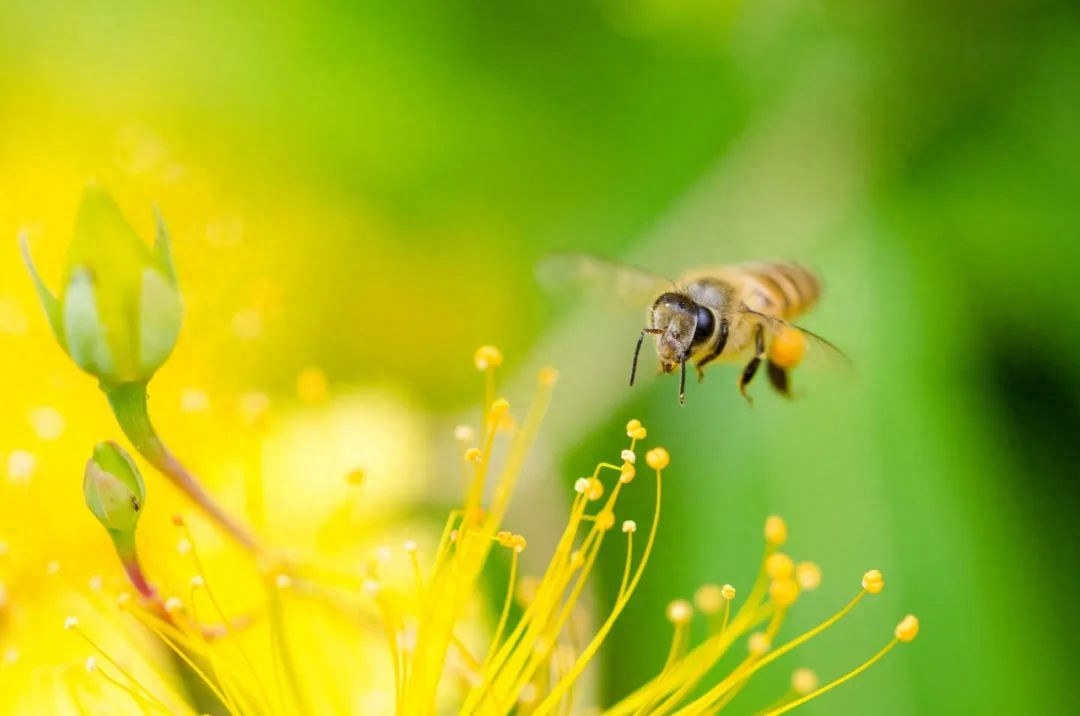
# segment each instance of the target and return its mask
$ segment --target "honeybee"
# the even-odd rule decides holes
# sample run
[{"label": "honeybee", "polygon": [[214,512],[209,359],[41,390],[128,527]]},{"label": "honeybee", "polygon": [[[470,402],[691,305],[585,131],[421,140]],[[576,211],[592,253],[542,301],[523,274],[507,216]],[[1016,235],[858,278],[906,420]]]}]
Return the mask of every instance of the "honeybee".
[{"label": "honeybee", "polygon": [[809,339],[846,361],[846,356],[829,341],[790,322],[814,307],[821,294],[821,283],[812,271],[794,262],[753,262],[689,271],[671,283],[640,270],[581,255],[549,258],[543,270],[548,275],[572,276],[591,283],[602,278],[622,295],[647,293],[653,297],[634,350],[629,383],[634,386],[641,348],[646,336],[653,336],[662,373],[680,372],[679,403],[685,403],[686,365],[691,362],[702,381],[705,367],[714,362],[747,361],[736,383],[740,394],[752,404],[747,388],[764,362],[770,386],[786,397],[792,397],[790,372],[803,360]]}]

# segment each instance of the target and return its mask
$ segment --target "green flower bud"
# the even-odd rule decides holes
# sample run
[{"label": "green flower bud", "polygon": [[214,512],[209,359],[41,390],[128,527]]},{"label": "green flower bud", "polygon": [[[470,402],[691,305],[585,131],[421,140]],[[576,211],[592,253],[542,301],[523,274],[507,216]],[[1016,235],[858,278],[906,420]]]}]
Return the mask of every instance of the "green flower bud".
[{"label": "green flower bud", "polygon": [[98,444],[86,466],[83,487],[84,497],[87,507],[110,533],[130,534],[134,531],[147,495],[141,474],[130,456],[117,443],[106,441]]},{"label": "green flower bud", "polygon": [[169,356],[177,340],[183,312],[171,255],[168,232],[156,209],[157,237],[152,249],[142,241],[125,219],[112,197],[102,188],[92,185],[84,193],[78,210],[73,239],[69,247],[63,273],[63,285],[58,298],[51,294],[33,265],[24,235],[22,239],[23,255],[55,336],[62,347],[80,368],[97,377],[105,386],[148,381]]}]

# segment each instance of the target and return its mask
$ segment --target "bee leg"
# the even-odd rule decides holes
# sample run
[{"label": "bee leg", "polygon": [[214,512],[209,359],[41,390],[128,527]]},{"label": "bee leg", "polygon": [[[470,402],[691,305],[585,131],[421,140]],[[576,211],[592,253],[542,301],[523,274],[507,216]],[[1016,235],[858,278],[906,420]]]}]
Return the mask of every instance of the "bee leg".
[{"label": "bee leg", "polygon": [[793,397],[790,386],[789,371],[777,365],[771,361],[767,361],[766,364],[767,375],[772,386],[777,392],[789,399]]},{"label": "bee leg", "polygon": [[721,320],[719,327],[719,331],[714,348],[705,356],[698,361],[695,366],[698,376],[699,382],[703,381],[704,377],[704,366],[720,356],[726,345],[729,331],[729,325],[727,321]]},{"label": "bee leg", "polygon": [[764,333],[762,327],[758,325],[755,331],[755,354],[746,366],[738,381],[738,388],[743,397],[752,405],[754,400],[746,393],[746,388],[754,377],[760,365],[765,354],[764,341]]}]

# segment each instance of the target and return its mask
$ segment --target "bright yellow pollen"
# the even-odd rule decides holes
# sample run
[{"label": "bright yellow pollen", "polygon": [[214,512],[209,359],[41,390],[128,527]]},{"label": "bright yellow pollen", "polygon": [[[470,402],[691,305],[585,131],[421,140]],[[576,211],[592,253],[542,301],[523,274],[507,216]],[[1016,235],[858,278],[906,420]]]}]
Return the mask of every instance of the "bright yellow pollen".
[{"label": "bright yellow pollen", "polygon": [[778,552],[771,555],[766,559],[765,566],[766,573],[772,580],[783,580],[792,577],[795,571],[795,566],[791,557],[783,553]]},{"label": "bright yellow pollen", "polygon": [[636,474],[636,470],[633,464],[625,463],[620,467],[620,474],[619,481],[624,484],[631,482],[634,478]]},{"label": "bright yellow pollen", "polygon": [[778,607],[783,608],[788,607],[795,602],[798,597],[799,593],[798,585],[790,578],[784,578],[772,582],[769,587],[769,592],[770,598]]},{"label": "bright yellow pollen", "polygon": [[919,622],[916,616],[909,614],[901,620],[895,629],[895,635],[898,640],[905,643],[913,641],[916,637],[919,631]]},{"label": "bright yellow pollen", "polygon": [[808,694],[815,690],[819,685],[819,681],[815,672],[808,668],[800,668],[793,672],[791,682],[792,688],[797,694],[802,695]]},{"label": "bright yellow pollen", "polygon": [[668,620],[674,624],[685,624],[690,622],[693,616],[693,608],[689,602],[685,600],[677,600],[670,603],[667,608],[666,613]]},{"label": "bright yellow pollen", "polygon": [[817,589],[821,583],[821,570],[815,562],[805,561],[798,564],[795,571],[796,580],[804,591],[809,591]]},{"label": "bright yellow pollen", "polygon": [[661,447],[657,447],[650,450],[646,453],[646,462],[653,470],[663,470],[670,464],[670,456],[666,449]]},{"label": "bright yellow pollen", "polygon": [[731,584],[726,584],[721,587],[721,594],[726,600],[730,601],[734,600],[736,594],[736,590]]},{"label": "bright yellow pollen", "polygon": [[591,501],[598,501],[604,494],[604,484],[597,478],[589,478],[588,483],[585,489],[584,493],[587,499]]},{"label": "bright yellow pollen", "polygon": [[604,510],[597,514],[596,519],[597,528],[604,531],[610,530],[615,525],[615,514],[610,510]]},{"label": "bright yellow pollen", "polygon": [[866,572],[863,577],[861,583],[864,590],[871,595],[875,595],[881,592],[884,587],[884,580],[881,571],[874,569]]},{"label": "bright yellow pollen", "polygon": [[486,345],[477,349],[474,355],[474,364],[478,370],[483,371],[492,368],[498,368],[503,363],[503,356],[500,350],[494,346]]},{"label": "bright yellow pollen", "polygon": [[527,545],[526,539],[521,534],[516,534],[511,537],[509,546],[516,552],[519,553],[523,552]]},{"label": "bright yellow pollen", "polygon": [[559,377],[558,371],[551,367],[545,367],[540,370],[538,374],[538,380],[542,386],[549,387],[554,386]]},{"label": "bright yellow pollen", "polygon": [[724,598],[721,586],[713,584],[707,584],[700,587],[694,594],[694,603],[701,612],[706,615],[712,615],[717,613],[723,608]]},{"label": "bright yellow pollen", "polygon": [[483,455],[482,451],[474,446],[466,450],[464,454],[464,459],[469,462],[478,463],[482,461]]},{"label": "bright yellow pollen", "polygon": [[784,544],[787,540],[788,536],[788,532],[786,524],[784,520],[777,516],[771,516],[766,519],[764,533],[767,544],[774,547],[778,547]]}]

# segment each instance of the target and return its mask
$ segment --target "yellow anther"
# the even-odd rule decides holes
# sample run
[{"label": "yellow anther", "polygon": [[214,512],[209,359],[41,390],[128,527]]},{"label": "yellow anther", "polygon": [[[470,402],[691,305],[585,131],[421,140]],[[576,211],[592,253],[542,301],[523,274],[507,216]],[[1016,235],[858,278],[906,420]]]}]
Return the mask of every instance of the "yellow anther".
[{"label": "yellow anther", "polygon": [[493,421],[501,419],[509,410],[509,402],[504,398],[498,398],[493,401],[490,407],[490,417]]},{"label": "yellow anther", "polygon": [[547,387],[551,387],[558,381],[559,375],[558,371],[551,367],[543,367],[538,374],[538,380],[540,384]]},{"label": "yellow anther", "polygon": [[863,577],[861,583],[864,590],[871,595],[875,595],[881,592],[884,587],[884,580],[881,571],[874,569],[866,572]]},{"label": "yellow anther", "polygon": [[636,474],[636,470],[633,464],[625,463],[621,467],[619,481],[625,484],[633,480]]},{"label": "yellow anther", "polygon": [[604,484],[597,478],[589,478],[584,494],[588,500],[593,501],[599,500],[604,495]]},{"label": "yellow anther", "polygon": [[666,449],[661,447],[657,447],[650,450],[646,453],[646,462],[653,470],[663,470],[669,465],[670,457]]},{"label": "yellow anther", "polygon": [[767,544],[774,547],[778,547],[784,544],[788,538],[788,530],[785,522],[780,516],[769,516],[765,522],[764,535]]},{"label": "yellow anther", "polygon": [[712,615],[717,613],[723,608],[724,600],[723,590],[719,585],[711,584],[707,584],[700,587],[694,594],[694,603],[701,612],[706,615]]},{"label": "yellow anther", "polygon": [[903,618],[895,628],[895,635],[898,640],[905,643],[913,641],[916,637],[919,631],[919,622],[916,616],[909,614]]},{"label": "yellow anther", "polygon": [[765,562],[765,570],[767,575],[774,580],[782,580],[791,578],[795,571],[795,565],[791,557],[784,553],[778,552],[769,556]]},{"label": "yellow anther", "polygon": [[821,583],[821,570],[815,562],[805,561],[799,563],[796,567],[795,572],[796,580],[803,591],[811,591],[817,589]]},{"label": "yellow anther", "polygon": [[350,485],[357,486],[363,483],[366,477],[365,470],[357,468],[349,472],[346,476],[346,482]]},{"label": "yellow anther", "polygon": [[503,358],[501,351],[497,348],[488,344],[477,349],[474,355],[474,363],[477,369],[482,371],[491,368],[497,368],[502,364]]},{"label": "yellow anther", "polygon": [[687,624],[692,620],[693,614],[693,608],[689,602],[685,600],[677,600],[670,603],[667,608],[666,613],[667,619],[676,625]]},{"label": "yellow anther", "polygon": [[627,435],[633,438],[633,433],[638,430],[642,428],[642,424],[638,419],[633,419],[628,422],[626,426]]},{"label": "yellow anther", "polygon": [[483,455],[482,451],[478,448],[472,447],[466,450],[464,454],[465,461],[476,463],[481,462]]},{"label": "yellow anther", "polygon": [[636,532],[637,528],[636,522],[632,520],[625,520],[622,524],[622,531],[625,533],[632,533]]},{"label": "yellow anther", "polygon": [[526,539],[521,534],[515,534],[510,538],[509,547],[519,554],[524,551],[527,545]]},{"label": "yellow anther", "polygon": [[736,594],[736,590],[731,584],[726,584],[721,587],[721,594],[726,600],[730,601],[734,600]]},{"label": "yellow anther", "polygon": [[460,442],[465,443],[473,442],[474,437],[474,431],[469,425],[458,425],[454,431],[454,438]]},{"label": "yellow anther", "polygon": [[628,436],[636,440],[644,440],[647,436],[647,431],[645,427],[640,427],[635,430]]},{"label": "yellow anther", "polygon": [[819,682],[818,678],[815,672],[808,668],[799,668],[793,672],[791,682],[792,688],[797,695],[805,695],[810,693],[817,689]]},{"label": "yellow anther", "polygon": [[633,450],[628,449],[624,449],[621,453],[620,458],[626,463],[632,464],[636,462],[636,456]]},{"label": "yellow anther", "polygon": [[590,482],[591,478],[582,477],[577,479],[574,484],[574,491],[580,494],[584,494],[589,487]]},{"label": "yellow anther", "polygon": [[771,647],[771,641],[765,633],[761,632],[756,632],[751,634],[748,640],[748,649],[750,653],[755,656],[760,656],[768,652]]},{"label": "yellow anther", "polygon": [[601,530],[606,531],[612,528],[615,523],[615,514],[610,510],[603,510],[596,515],[596,521],[597,527]]},{"label": "yellow anther", "polygon": [[797,600],[799,593],[799,589],[795,581],[789,578],[785,578],[772,581],[769,588],[769,592],[770,598],[775,605],[780,608],[785,608],[790,606]]},{"label": "yellow anther", "polygon": [[495,538],[496,542],[501,546],[510,548],[513,535],[510,531],[503,530],[496,533]]}]

